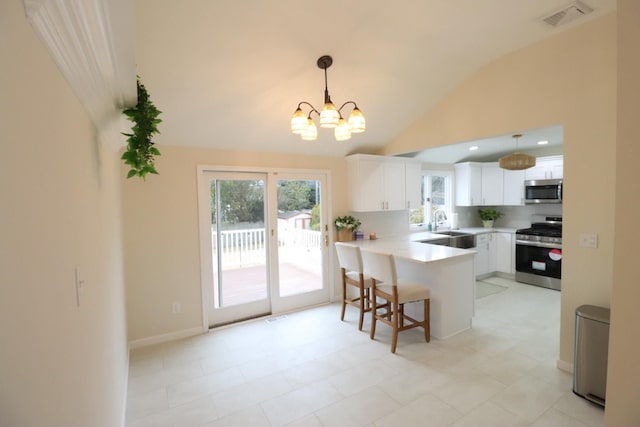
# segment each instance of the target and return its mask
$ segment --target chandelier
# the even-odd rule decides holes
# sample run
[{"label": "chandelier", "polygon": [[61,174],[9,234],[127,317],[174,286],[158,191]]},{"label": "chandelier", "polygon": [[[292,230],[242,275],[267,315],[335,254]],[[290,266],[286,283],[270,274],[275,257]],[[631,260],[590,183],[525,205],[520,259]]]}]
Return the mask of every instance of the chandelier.
[{"label": "chandelier", "polygon": [[[366,120],[354,101],[347,101],[337,110],[329,95],[327,81],[327,69],[331,66],[333,61],[331,56],[326,55],[320,57],[317,61],[317,67],[324,69],[325,79],[324,106],[320,113],[311,103],[304,101],[300,102],[291,119],[291,131],[295,134],[299,134],[303,140],[317,140],[317,128],[314,121],[311,117],[312,113],[316,113],[320,119],[320,126],[326,128],[334,128],[335,138],[338,142],[350,139],[352,133],[360,133],[365,131],[366,125]],[[348,121],[343,118],[341,111],[347,104],[353,104],[353,108],[349,117]],[[301,108],[304,104],[310,108],[309,114],[305,114]]]},{"label": "chandelier", "polygon": [[504,156],[499,159],[499,164],[500,168],[508,170],[522,170],[530,168],[536,166],[536,159],[535,157],[518,151],[518,138],[522,137],[522,134],[515,134],[512,136],[516,141],[516,152],[510,155]]}]

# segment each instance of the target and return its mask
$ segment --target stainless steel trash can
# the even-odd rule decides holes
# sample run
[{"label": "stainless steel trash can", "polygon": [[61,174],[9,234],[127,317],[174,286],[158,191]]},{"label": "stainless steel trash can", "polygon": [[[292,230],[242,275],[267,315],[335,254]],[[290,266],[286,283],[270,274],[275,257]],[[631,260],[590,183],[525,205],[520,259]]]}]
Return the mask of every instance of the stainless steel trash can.
[{"label": "stainless steel trash can", "polygon": [[582,305],[576,309],[575,330],[574,371],[573,392],[578,395],[598,405],[605,407],[608,353],[610,310],[606,308],[590,305]]}]

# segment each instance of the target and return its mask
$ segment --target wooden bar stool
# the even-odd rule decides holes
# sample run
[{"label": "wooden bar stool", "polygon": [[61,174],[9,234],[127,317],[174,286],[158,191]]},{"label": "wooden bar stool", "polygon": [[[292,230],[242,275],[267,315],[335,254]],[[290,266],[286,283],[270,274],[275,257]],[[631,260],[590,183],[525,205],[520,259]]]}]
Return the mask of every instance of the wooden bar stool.
[{"label": "wooden bar stool", "polygon": [[[342,282],[342,303],[341,320],[344,321],[345,311],[347,304],[352,305],[359,308],[359,319],[358,328],[362,331],[365,312],[371,311],[371,306],[370,289],[372,285],[372,281],[370,277],[364,274],[363,267],[363,263],[359,246],[336,242],[335,245],[341,270]],[[347,285],[353,286],[358,289],[358,297],[353,298],[348,296]]]},{"label": "wooden bar stool", "polygon": [[[372,279],[371,297],[372,303],[372,320],[370,338],[375,339],[376,321],[379,320],[391,326],[393,330],[391,352],[395,354],[399,332],[417,327],[423,327],[426,342],[430,342],[430,289],[422,285],[404,281],[398,281],[395,260],[392,255],[363,250],[362,254],[366,274],[370,275]],[[424,321],[419,321],[410,317],[404,313],[404,303],[423,301],[424,307]],[[379,297],[387,302],[381,306],[377,303]],[[381,307],[386,310],[380,312]]]}]

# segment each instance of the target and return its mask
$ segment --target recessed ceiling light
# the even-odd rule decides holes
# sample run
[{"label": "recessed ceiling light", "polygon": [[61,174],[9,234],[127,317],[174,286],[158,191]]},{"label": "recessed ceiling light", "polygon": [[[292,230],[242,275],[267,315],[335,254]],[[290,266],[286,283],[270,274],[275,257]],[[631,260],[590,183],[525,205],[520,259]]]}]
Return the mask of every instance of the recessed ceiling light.
[{"label": "recessed ceiling light", "polygon": [[470,149],[468,150],[473,151],[478,150],[479,148],[479,147],[475,145],[468,148]]},{"label": "recessed ceiling light", "polygon": [[549,143],[549,141],[543,140],[542,141],[538,141],[537,144],[540,145],[545,145]]}]

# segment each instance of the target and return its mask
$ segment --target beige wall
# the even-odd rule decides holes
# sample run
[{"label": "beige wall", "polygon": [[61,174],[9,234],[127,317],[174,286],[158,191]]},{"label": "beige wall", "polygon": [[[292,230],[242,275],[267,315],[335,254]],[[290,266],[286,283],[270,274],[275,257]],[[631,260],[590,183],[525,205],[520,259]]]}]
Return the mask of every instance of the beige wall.
[{"label": "beige wall", "polygon": [[[563,246],[564,250],[560,356],[561,364],[573,364],[574,309],[584,303],[609,307],[613,272],[613,227],[615,171],[616,111],[616,16],[612,14],[506,56],[488,65],[460,86],[425,116],[385,147],[384,154],[416,151],[423,148],[560,124],[564,126],[564,172],[566,193],[563,208],[564,221]],[[596,250],[579,247],[579,233],[598,233],[599,246]]]},{"label": "beige wall", "polygon": [[618,122],[616,174],[615,231],[613,292],[611,305],[612,313],[610,334],[606,421],[606,426],[640,426],[640,341],[640,323],[639,319],[640,283],[638,276],[637,256],[640,239],[640,229],[637,222],[640,217],[640,192],[638,188],[638,166],[635,159],[640,158],[640,125],[638,118],[640,110],[640,55],[637,48],[640,37],[640,3],[636,0],[618,0]]},{"label": "beige wall", "polygon": [[[146,181],[122,180],[127,296],[129,340],[134,341],[170,335],[202,326],[202,312],[198,223],[196,167],[200,165],[303,169],[322,169],[331,171],[332,218],[347,212],[346,163],[343,158],[309,156],[188,148],[161,146],[162,155],[156,163],[160,175],[148,177]],[[182,313],[177,315],[171,314],[171,305],[175,300],[181,303]]]},{"label": "beige wall", "polygon": [[[21,0],[0,1],[0,130],[0,237],[0,426],[119,426],[123,423],[128,360],[127,356],[119,204],[119,181],[116,154],[97,141],[89,118],[26,21]],[[85,282],[80,307],[76,306],[74,269],[77,265]]]}]

